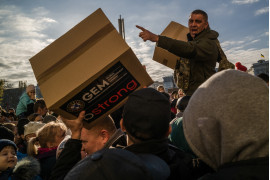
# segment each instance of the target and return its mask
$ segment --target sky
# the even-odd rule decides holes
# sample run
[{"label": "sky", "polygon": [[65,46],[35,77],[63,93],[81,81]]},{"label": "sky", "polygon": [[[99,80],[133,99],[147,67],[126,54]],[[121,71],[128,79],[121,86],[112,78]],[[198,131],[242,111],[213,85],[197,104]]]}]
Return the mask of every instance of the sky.
[{"label": "sky", "polygon": [[[118,19],[120,15],[125,20],[125,27],[126,41],[138,58],[142,64],[146,65],[147,71],[154,81],[162,81],[162,77],[172,75],[173,70],[152,60],[155,44],[151,42],[144,42],[138,35],[140,31],[134,25],[140,25],[156,34],[160,34],[171,21],[175,21],[183,25],[187,26],[188,19],[191,11],[198,9],[202,9],[208,13],[210,27],[219,33],[219,40],[224,51],[230,61],[234,63],[239,62],[249,68],[260,59],[269,60],[269,0],[158,0],[66,0],[0,0],[0,79],[4,79],[14,84],[14,87],[18,86],[18,81],[27,81],[28,84],[37,84],[29,59],[73,27],[100,7],[117,30],[118,30]],[[260,56],[264,54],[264,59]]]}]

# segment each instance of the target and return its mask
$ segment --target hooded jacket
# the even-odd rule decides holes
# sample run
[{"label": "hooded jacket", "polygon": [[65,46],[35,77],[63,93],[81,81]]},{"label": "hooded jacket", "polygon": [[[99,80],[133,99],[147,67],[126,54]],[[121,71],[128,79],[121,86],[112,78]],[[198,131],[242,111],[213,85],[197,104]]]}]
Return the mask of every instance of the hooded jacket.
[{"label": "hooded jacket", "polygon": [[269,89],[263,80],[247,73],[235,70],[224,70],[214,75],[210,78],[198,88],[190,99],[189,104],[184,113],[183,122],[184,135],[192,151],[206,163],[211,167],[217,171],[214,179],[247,179],[251,178],[266,179],[268,176],[269,136]]},{"label": "hooded jacket", "polygon": [[0,175],[0,179],[3,180],[40,180],[42,179],[38,176],[40,172],[40,165],[38,161],[35,158],[31,157],[26,157],[19,161],[13,170],[9,168],[9,169],[3,172],[4,173]]},{"label": "hooded jacket", "polygon": [[186,90],[186,95],[192,95],[195,90],[207,79],[216,72],[215,69],[216,63],[218,59],[218,49],[216,43],[217,38],[219,34],[215,31],[209,29],[211,28],[207,28],[197,35],[194,39],[188,33],[188,42],[173,39],[163,36],[159,36],[159,40],[157,46],[167,50],[172,53],[180,57],[189,59],[190,65],[190,72],[189,87],[187,91]]}]

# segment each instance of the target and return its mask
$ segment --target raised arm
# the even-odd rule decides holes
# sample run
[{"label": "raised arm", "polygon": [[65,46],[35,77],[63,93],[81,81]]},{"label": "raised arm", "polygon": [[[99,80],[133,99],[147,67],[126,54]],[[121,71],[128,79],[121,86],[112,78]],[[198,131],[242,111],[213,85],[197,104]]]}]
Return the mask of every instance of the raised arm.
[{"label": "raised arm", "polygon": [[145,41],[149,40],[153,42],[157,42],[159,38],[159,36],[155,34],[140,26],[137,25],[135,26],[139,29],[143,31],[139,33],[139,37],[140,37]]}]

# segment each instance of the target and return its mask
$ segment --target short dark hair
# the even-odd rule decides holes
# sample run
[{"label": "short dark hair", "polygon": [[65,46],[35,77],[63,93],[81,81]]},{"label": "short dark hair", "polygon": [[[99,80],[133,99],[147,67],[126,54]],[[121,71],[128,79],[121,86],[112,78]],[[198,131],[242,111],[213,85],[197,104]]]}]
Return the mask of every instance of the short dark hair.
[{"label": "short dark hair", "polygon": [[8,139],[12,141],[14,141],[14,136],[15,136],[13,132],[9,129],[8,128],[1,125],[0,126],[0,139]]},{"label": "short dark hair", "polygon": [[40,108],[42,109],[46,107],[45,101],[42,99],[38,99],[35,103],[33,109],[35,114],[36,112],[37,114],[38,108]]},{"label": "short dark hair", "polygon": [[18,135],[23,135],[24,133],[24,125],[28,124],[30,121],[26,118],[21,118],[23,119],[19,119],[17,126]]},{"label": "short dark hair", "polygon": [[198,9],[195,10],[191,12],[193,13],[190,14],[199,14],[203,15],[204,18],[207,23],[208,21],[208,16],[206,12],[202,10]]}]

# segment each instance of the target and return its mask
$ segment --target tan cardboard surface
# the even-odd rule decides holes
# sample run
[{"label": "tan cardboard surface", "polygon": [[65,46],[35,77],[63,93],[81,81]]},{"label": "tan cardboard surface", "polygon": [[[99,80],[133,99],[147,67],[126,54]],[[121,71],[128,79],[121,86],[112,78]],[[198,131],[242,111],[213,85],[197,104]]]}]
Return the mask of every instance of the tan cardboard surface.
[{"label": "tan cardboard surface", "polygon": [[[176,22],[172,21],[165,29],[160,35],[172,38],[173,39],[181,40],[186,42],[187,40],[187,35],[189,31],[190,30],[186,27]],[[154,60],[172,69],[174,69],[175,68],[176,60],[180,58],[179,57],[169,52],[168,51],[156,46],[154,51],[153,60]]]},{"label": "tan cardboard surface", "polygon": [[[69,100],[76,97],[81,93],[85,91],[90,95],[88,97],[104,93],[101,97],[106,95],[105,87],[97,86],[101,88],[99,89],[93,86],[91,90],[87,89],[94,83],[101,83],[100,77],[105,77],[104,73],[111,74],[115,79],[119,78],[118,84],[112,80],[116,85],[122,83],[124,87],[124,84],[130,82],[124,78],[134,78],[138,85],[136,90],[153,83],[153,81],[144,69],[135,55],[110,22],[101,9],[99,9],[92,14],[55,41],[33,57],[30,60],[32,67],[47,106],[51,110],[68,118],[74,118],[77,116],[69,112],[65,112],[63,109],[65,103],[67,104]],[[98,107],[93,110],[94,114],[103,114],[99,112],[112,108],[100,117],[101,118],[107,115],[120,106],[126,101],[125,92],[124,90],[115,94],[108,101],[101,102],[101,105],[96,102]],[[121,69],[119,76],[113,72],[112,65]],[[82,106],[81,100],[78,100],[79,103],[74,105]],[[134,89],[131,83],[129,93]],[[87,105],[90,101],[85,103],[87,109]],[[118,103],[118,98],[122,101]],[[108,93],[113,91],[108,90]],[[107,74],[106,78],[109,79]]]}]

